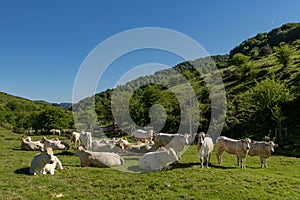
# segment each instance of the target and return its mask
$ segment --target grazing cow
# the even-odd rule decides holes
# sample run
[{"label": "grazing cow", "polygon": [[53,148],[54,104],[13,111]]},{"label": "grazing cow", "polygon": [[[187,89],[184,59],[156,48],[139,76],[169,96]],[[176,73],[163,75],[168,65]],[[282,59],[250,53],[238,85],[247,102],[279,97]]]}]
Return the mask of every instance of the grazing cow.
[{"label": "grazing cow", "polygon": [[44,172],[44,168],[48,163],[53,164],[51,163],[55,162],[55,161],[52,149],[50,148],[46,148],[46,150],[34,156],[33,161],[32,159],[30,170],[30,174],[34,175],[39,174],[43,174]]},{"label": "grazing cow", "polygon": [[181,153],[184,149],[185,145],[188,143],[187,139],[188,138],[183,135],[179,134],[173,134],[159,133],[155,135],[154,134],[154,139],[155,149],[157,149],[160,147],[171,148],[174,150],[175,150],[177,156],[180,158]]},{"label": "grazing cow", "polygon": [[153,135],[154,131],[150,129],[146,131],[141,129],[135,129],[135,127],[134,127],[131,133],[131,135],[135,137],[136,141],[139,142],[139,141],[144,142],[149,141],[147,142],[151,143],[153,139]]},{"label": "grazing cow", "polygon": [[214,144],[213,143],[212,138],[208,137],[209,136],[204,134],[206,133],[201,132],[200,134],[199,132],[198,139],[197,148],[200,159],[200,167],[203,168],[203,161],[206,162],[206,167],[209,168],[209,166],[208,166],[210,161],[211,155],[213,148]]},{"label": "grazing cow", "polygon": [[238,140],[231,139],[224,136],[219,136],[216,141],[217,155],[218,163],[221,164],[222,164],[222,155],[224,151],[225,151],[230,154],[235,154],[237,155],[238,165],[242,168],[246,168],[245,164],[246,158],[247,155],[250,148],[251,141],[249,138]]},{"label": "grazing cow", "polygon": [[150,152],[143,155],[139,160],[139,168],[143,169],[144,170],[148,170],[152,171],[155,170],[159,170],[163,169],[167,167],[169,163],[178,162],[179,162],[179,160],[177,156],[175,151],[171,148],[167,149],[163,148],[163,150],[158,151],[154,152]]},{"label": "grazing cow", "polygon": [[31,137],[26,137],[28,138],[22,139],[21,144],[21,149],[23,150],[32,151],[39,150],[43,150],[44,148],[44,144],[43,144],[39,141],[33,141],[32,142]]},{"label": "grazing cow", "polygon": [[54,136],[55,134],[60,136],[61,131],[58,129],[51,129],[50,132],[50,134],[51,132]]},{"label": "grazing cow", "polygon": [[45,148],[50,147],[54,150],[67,150],[69,149],[69,145],[65,142],[58,140],[60,139],[50,140],[45,137],[43,137],[40,142],[43,143]]},{"label": "grazing cow", "polygon": [[124,160],[118,155],[114,153],[106,152],[96,152],[86,151],[81,145],[76,152],[76,154],[79,158],[81,162],[81,166],[84,167],[88,166],[95,167],[103,168],[106,167],[112,167],[122,165],[124,162]]},{"label": "grazing cow", "polygon": [[267,163],[267,158],[269,158],[274,151],[274,147],[278,147],[278,144],[274,144],[274,142],[272,141],[267,142],[263,141],[256,141],[252,143],[251,142],[251,147],[248,154],[251,156],[260,156],[261,168],[266,168],[267,166],[266,161]]},{"label": "grazing cow", "polygon": [[92,136],[91,132],[87,132],[83,131],[80,133],[80,140],[83,145],[84,148],[90,151],[92,147],[91,144],[92,146]]},{"label": "grazing cow", "polygon": [[77,146],[78,148],[80,144],[80,133],[78,132],[73,132],[70,137],[71,143],[74,150]]},{"label": "grazing cow", "polygon": [[51,173],[49,174],[54,175],[55,169],[63,169],[63,167],[59,159],[54,155],[53,154],[53,159],[54,159],[53,163],[48,163],[44,166],[43,170],[43,174]]}]

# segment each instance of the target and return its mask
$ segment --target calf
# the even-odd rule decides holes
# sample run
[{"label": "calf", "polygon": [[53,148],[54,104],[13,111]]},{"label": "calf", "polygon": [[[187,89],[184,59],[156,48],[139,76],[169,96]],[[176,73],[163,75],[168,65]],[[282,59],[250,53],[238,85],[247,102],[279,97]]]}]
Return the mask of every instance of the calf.
[{"label": "calf", "polygon": [[155,170],[160,170],[166,168],[169,163],[178,162],[179,160],[177,156],[175,151],[171,148],[167,149],[166,149],[154,152],[150,152],[143,155],[139,160],[139,168],[143,169],[144,170],[148,170],[152,171]]},{"label": "calf", "polygon": [[222,164],[222,155],[224,151],[225,151],[230,154],[236,154],[237,156],[238,165],[242,168],[246,168],[245,164],[246,158],[247,155],[250,148],[251,141],[249,138],[238,140],[228,138],[224,136],[219,136],[216,141],[217,155],[218,163],[221,164]]},{"label": "calf", "polygon": [[272,141],[267,142],[261,141],[256,141],[252,143],[251,142],[251,147],[248,154],[251,156],[260,156],[261,168],[266,168],[267,166],[266,161],[267,163],[267,158],[269,158],[274,151],[274,147],[278,147],[278,144],[274,144],[274,142]]},{"label": "calf", "polygon": [[79,158],[81,162],[81,166],[84,167],[88,166],[95,167],[103,168],[104,167],[112,167],[122,165],[124,162],[124,160],[118,155],[114,153],[106,152],[96,152],[86,151],[81,145],[76,152],[76,154]]},{"label": "calf", "polygon": [[55,162],[55,160],[52,149],[50,148],[46,148],[46,150],[34,156],[33,161],[32,159],[30,170],[30,174],[34,175],[39,174],[44,174],[44,168],[48,163],[51,164]]},{"label": "calf", "polygon": [[48,163],[44,166],[43,170],[43,174],[51,173],[49,174],[54,175],[55,169],[63,169],[63,167],[59,159],[54,155],[53,156],[53,161],[54,159],[53,163]]},{"label": "calf", "polygon": [[214,144],[213,143],[212,138],[208,137],[209,136],[204,134],[206,133],[201,132],[200,134],[199,132],[198,139],[197,148],[200,159],[200,167],[203,168],[203,161],[206,162],[206,167],[209,168],[209,166],[208,166],[210,161],[211,155],[213,148]]}]

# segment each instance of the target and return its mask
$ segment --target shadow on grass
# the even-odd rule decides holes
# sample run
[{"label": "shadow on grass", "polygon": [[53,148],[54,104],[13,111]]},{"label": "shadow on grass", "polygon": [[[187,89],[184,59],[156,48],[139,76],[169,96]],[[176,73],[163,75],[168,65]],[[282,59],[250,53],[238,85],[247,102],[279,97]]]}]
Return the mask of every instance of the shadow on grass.
[{"label": "shadow on grass", "polygon": [[54,155],[63,155],[72,156],[76,154],[73,152],[67,151],[63,151],[59,153],[54,153]]},{"label": "shadow on grass", "polygon": [[15,170],[15,173],[18,174],[31,175],[29,173],[30,167],[26,167],[22,168]]}]

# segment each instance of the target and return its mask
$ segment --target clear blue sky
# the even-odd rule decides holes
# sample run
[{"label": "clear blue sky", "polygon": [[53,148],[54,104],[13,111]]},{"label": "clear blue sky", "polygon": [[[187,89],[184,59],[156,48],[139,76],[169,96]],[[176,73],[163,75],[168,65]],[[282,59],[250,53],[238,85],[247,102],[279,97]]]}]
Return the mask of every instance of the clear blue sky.
[{"label": "clear blue sky", "polygon": [[[109,37],[126,30],[141,27],[160,27],[172,29],[183,33],[191,37],[203,46],[210,55],[225,54],[244,40],[261,32],[265,32],[288,22],[300,22],[300,1],[289,0],[283,1],[278,0],[226,1],[211,0],[207,1],[195,0],[188,1],[158,0],[145,1],[141,0],[111,0],[107,1],[101,0],[53,0],[49,1],[35,0],[0,0],[0,91],[34,100],[45,100],[51,102],[71,102],[73,86],[77,71],[88,53],[100,43]],[[131,65],[153,62],[162,63],[171,66],[179,63],[180,59],[174,56],[155,54],[151,60],[143,60],[143,56],[137,57],[138,61],[127,59],[126,64],[122,65],[122,59],[116,62],[119,66],[107,74],[107,79],[97,87],[99,91],[115,86],[114,77],[120,71],[129,69]]]}]

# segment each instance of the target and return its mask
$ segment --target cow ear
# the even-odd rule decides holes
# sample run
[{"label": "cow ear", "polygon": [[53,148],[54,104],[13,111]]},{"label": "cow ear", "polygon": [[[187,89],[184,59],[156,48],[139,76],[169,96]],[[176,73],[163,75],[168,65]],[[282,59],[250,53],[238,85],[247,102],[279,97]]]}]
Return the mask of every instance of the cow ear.
[{"label": "cow ear", "polygon": [[273,146],[277,147],[280,145],[276,144]]},{"label": "cow ear", "polygon": [[243,143],[246,141],[243,139],[240,141]]}]

